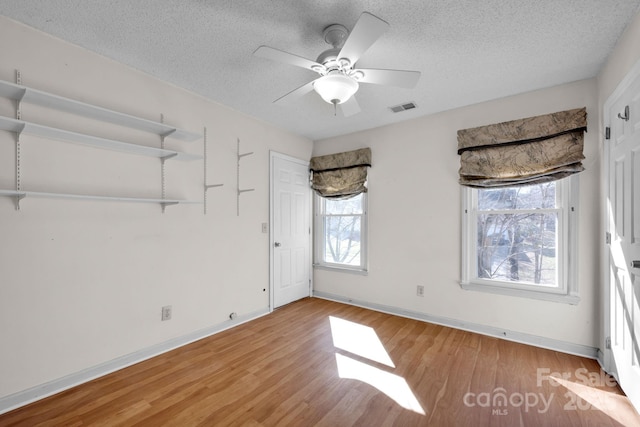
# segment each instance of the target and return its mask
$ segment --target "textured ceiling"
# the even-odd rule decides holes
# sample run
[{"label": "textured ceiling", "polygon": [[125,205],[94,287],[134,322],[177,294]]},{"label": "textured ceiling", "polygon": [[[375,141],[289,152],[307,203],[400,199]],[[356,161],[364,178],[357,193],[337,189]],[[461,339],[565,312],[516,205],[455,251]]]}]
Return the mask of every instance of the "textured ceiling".
[{"label": "textured ceiling", "polygon": [[[379,126],[488,100],[596,76],[626,26],[639,10],[640,0],[406,0],[402,1],[320,0],[46,0],[0,0],[0,14],[123,63],[242,112],[315,140]],[[333,108],[312,91],[290,108],[272,104],[279,97],[317,77],[314,72],[252,56],[253,51],[262,44],[314,60],[323,51],[331,47],[323,41],[322,30],[330,24],[339,23],[351,29],[364,10],[388,22],[391,28],[360,59],[358,67],[418,70],[423,74],[414,90],[362,84],[356,96],[363,112],[350,117],[334,116]],[[416,109],[393,114],[388,107],[414,101]]]}]

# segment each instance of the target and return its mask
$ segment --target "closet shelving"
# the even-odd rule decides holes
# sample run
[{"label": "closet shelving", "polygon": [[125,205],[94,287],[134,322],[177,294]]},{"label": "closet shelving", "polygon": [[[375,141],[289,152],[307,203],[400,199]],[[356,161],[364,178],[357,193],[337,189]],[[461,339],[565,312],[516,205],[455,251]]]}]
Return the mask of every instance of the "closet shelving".
[{"label": "closet shelving", "polygon": [[[166,160],[190,161],[203,159],[203,156],[165,149],[163,139],[168,138],[186,142],[191,142],[200,139],[202,135],[174,127],[164,123],[149,120],[63,97],[21,85],[18,72],[18,84],[0,80],[0,96],[17,101],[17,119],[0,116],[0,129],[16,133],[16,190],[0,190],[0,196],[15,197],[18,210],[20,200],[25,197],[40,197],[154,203],[159,203],[163,207],[180,203],[203,203],[194,201],[168,199],[164,198],[164,164]],[[21,134],[26,134],[104,149],[162,159],[162,199],[121,197],[23,191],[20,185],[20,138]],[[157,148],[75,132],[21,120],[20,107],[21,103],[28,103],[69,113],[158,135],[162,141],[162,148]]]}]

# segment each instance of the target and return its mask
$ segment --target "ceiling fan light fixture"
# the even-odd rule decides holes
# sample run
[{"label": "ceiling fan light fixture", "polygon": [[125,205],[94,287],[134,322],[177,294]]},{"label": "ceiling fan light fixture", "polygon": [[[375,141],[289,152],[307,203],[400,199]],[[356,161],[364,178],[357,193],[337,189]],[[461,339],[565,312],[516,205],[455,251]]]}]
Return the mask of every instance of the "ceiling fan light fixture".
[{"label": "ceiling fan light fixture", "polygon": [[359,87],[359,85],[357,81],[350,77],[338,72],[334,72],[321,77],[316,80],[313,85],[314,90],[328,103],[333,104],[341,104],[347,101],[355,94]]}]

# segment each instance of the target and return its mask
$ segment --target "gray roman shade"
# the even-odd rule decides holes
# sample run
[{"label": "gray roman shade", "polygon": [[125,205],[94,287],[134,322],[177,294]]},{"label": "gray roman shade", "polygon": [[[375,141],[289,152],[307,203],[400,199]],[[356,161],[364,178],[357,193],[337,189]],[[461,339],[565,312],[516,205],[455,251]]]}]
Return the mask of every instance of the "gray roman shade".
[{"label": "gray roman shade", "polygon": [[583,139],[587,126],[587,116],[585,107],[570,110],[458,131],[458,153],[461,157],[459,176],[459,183],[466,186],[482,188],[532,184],[560,179],[583,170]]},{"label": "gray roman shade", "polygon": [[367,177],[367,168],[371,166],[371,152],[370,148],[364,148],[358,150],[310,158],[310,168],[313,173],[312,183],[312,187],[319,195],[329,198],[344,198],[356,195],[367,191],[366,185]]}]

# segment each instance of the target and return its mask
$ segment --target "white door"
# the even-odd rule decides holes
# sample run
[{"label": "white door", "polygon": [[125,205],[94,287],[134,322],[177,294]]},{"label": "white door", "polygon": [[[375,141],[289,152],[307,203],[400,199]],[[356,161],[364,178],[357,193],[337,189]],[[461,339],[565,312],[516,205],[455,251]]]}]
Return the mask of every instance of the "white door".
[{"label": "white door", "polygon": [[608,179],[609,183],[607,206],[608,231],[610,235],[609,256],[609,323],[611,348],[615,369],[620,385],[636,408],[640,409],[640,220],[640,73],[634,73],[635,77],[626,85],[626,89],[615,93],[605,109],[606,119],[610,127],[610,134],[608,160]]},{"label": "white door", "polygon": [[271,152],[271,231],[270,235],[271,249],[271,287],[272,307],[276,308],[302,298],[310,296],[311,288],[311,265],[310,202],[309,163],[280,154]]}]

